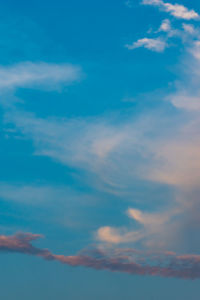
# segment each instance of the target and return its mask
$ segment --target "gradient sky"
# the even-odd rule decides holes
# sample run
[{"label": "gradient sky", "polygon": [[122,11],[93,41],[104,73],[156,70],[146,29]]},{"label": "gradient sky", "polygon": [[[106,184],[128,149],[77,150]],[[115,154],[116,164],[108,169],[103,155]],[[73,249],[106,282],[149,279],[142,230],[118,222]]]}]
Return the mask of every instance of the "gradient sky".
[{"label": "gradient sky", "polygon": [[142,0],[78,1],[60,0],[26,1],[2,0],[0,6],[0,122],[1,126],[0,143],[0,190],[1,216],[0,233],[1,299],[40,300],[91,300],[95,299],[136,300],[197,300],[199,294],[200,264],[200,198],[200,5],[199,0]]}]

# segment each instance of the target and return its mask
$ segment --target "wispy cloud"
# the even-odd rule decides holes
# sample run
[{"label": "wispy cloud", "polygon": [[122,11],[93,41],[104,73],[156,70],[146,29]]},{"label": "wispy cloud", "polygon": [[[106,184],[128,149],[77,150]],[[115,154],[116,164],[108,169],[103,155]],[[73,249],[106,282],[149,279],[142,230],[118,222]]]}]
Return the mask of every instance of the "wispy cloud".
[{"label": "wispy cloud", "polygon": [[191,24],[189,24],[183,23],[182,25],[184,30],[188,33],[190,34],[194,34],[196,31],[195,27]]},{"label": "wispy cloud", "polygon": [[[188,51],[185,55],[185,61],[182,67],[182,79],[176,82],[176,91],[167,97],[168,100],[172,102],[174,106],[180,109],[183,109],[187,111],[195,112],[199,112],[200,108],[200,100],[199,102],[200,90],[198,82],[200,78],[199,66],[200,67],[200,40],[195,40],[191,42],[189,48],[188,46]],[[188,25],[184,28],[190,33],[194,32],[193,31],[193,27]],[[195,118],[198,118],[197,114]]]},{"label": "wispy cloud", "polygon": [[190,10],[183,5],[179,4],[173,4],[159,0],[143,0],[142,3],[142,4],[147,5],[151,5],[156,6],[162,10],[168,13],[176,18],[187,20],[192,20],[199,19],[199,14],[192,9],[193,10]]},{"label": "wispy cloud", "polygon": [[[180,40],[184,46],[190,41],[191,37],[198,39],[200,38],[199,28],[194,26],[193,24],[189,24],[178,22],[176,21],[175,27],[174,27],[171,19],[164,19],[161,24],[159,28],[155,31],[151,29],[147,34],[153,34],[153,37],[147,37],[139,39],[131,44],[124,45],[130,50],[138,48],[143,47],[152,51],[159,52],[164,52],[166,48],[170,47],[175,44],[173,42],[176,41],[176,45]],[[195,12],[193,10],[189,10],[182,5],[166,3],[161,0],[143,0],[141,4],[148,5],[152,5],[157,6],[175,16],[180,19],[188,20],[199,19],[199,15]],[[171,39],[173,43],[170,43]]]},{"label": "wispy cloud", "polygon": [[57,255],[45,249],[41,249],[33,246],[31,242],[41,237],[40,235],[28,233],[29,234],[20,234],[12,236],[8,236],[0,235],[0,251],[19,253],[41,257],[46,260],[58,261],[69,266],[92,268],[98,270],[106,270],[114,272],[122,272],[131,274],[155,276],[170,277],[175,277],[185,279],[196,279],[200,278],[200,256],[196,255],[185,255],[179,256],[174,253],[148,253],[136,251],[133,249],[116,249],[113,251],[108,251],[100,249],[94,249],[86,251],[74,256]]},{"label": "wispy cloud", "polygon": [[42,63],[23,62],[15,65],[9,66],[0,66],[0,90],[5,90],[14,89],[22,87],[37,87],[50,90],[60,87],[61,83],[65,85],[80,80],[81,76],[81,67],[68,64],[52,64],[46,63],[40,62]]},{"label": "wispy cloud", "polygon": [[167,46],[167,45],[166,41],[160,38],[144,38],[137,40],[137,41],[130,45],[126,45],[124,46],[130,50],[132,50],[138,48],[143,47],[152,51],[159,52],[163,52]]},{"label": "wispy cloud", "polygon": [[[10,183],[0,182],[0,199],[1,203],[6,203],[10,205],[15,204],[16,209],[19,209],[24,206],[30,212],[32,220],[36,220],[42,223],[55,224],[62,227],[75,228],[90,228],[92,221],[88,218],[87,209],[95,206],[103,199],[97,194],[92,194],[88,191],[83,191],[77,187],[75,188],[66,184],[62,185],[46,184],[34,183],[36,184],[28,184],[24,182]],[[31,219],[25,215],[20,217],[25,220],[30,220]],[[39,217],[38,210],[40,210],[40,215]]]},{"label": "wispy cloud", "polygon": [[[127,211],[127,216],[135,221],[137,229],[134,229],[134,225],[132,225],[132,229],[123,227],[121,228],[115,228],[107,226],[99,228],[96,234],[96,239],[104,243],[113,244],[127,244],[139,242],[144,247],[149,247],[160,248],[165,248],[167,243],[167,236],[165,230],[166,226],[168,229],[172,226],[174,217],[181,213],[179,210],[173,207],[172,210],[168,209],[163,212],[152,213],[150,212],[142,212],[141,210],[130,208]],[[163,242],[162,236],[165,236],[165,241]]]}]

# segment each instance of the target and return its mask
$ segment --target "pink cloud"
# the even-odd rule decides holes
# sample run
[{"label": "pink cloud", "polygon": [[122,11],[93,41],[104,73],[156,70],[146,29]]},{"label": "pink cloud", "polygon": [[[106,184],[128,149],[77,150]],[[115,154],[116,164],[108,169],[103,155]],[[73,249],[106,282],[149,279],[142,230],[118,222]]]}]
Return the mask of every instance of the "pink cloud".
[{"label": "pink cloud", "polygon": [[89,251],[85,251],[77,255],[73,256],[56,255],[45,249],[41,249],[33,246],[31,242],[41,237],[40,235],[28,233],[29,234],[19,234],[12,236],[8,236],[0,235],[0,251],[13,252],[37,256],[41,257],[46,260],[55,260],[71,266],[81,266],[98,270],[106,270],[114,272],[122,272],[137,275],[162,276],[163,277],[175,277],[185,279],[195,279],[200,278],[200,255],[186,255],[178,256],[174,253],[169,252],[161,253],[154,253],[138,251],[133,249],[115,249],[107,251],[105,250],[94,249]]}]

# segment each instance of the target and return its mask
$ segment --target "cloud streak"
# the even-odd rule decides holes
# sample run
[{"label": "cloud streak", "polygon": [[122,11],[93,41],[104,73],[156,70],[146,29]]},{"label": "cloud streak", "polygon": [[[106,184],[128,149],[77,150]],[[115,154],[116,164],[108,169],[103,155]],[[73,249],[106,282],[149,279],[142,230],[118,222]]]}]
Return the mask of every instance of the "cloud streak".
[{"label": "cloud streak", "polygon": [[130,50],[132,50],[134,49],[143,47],[149,50],[157,52],[163,52],[167,46],[167,45],[166,41],[165,41],[160,38],[144,38],[137,40],[137,41],[130,45],[126,45],[124,46]]},{"label": "cloud streak", "polygon": [[162,277],[174,277],[184,279],[196,279],[200,278],[200,255],[186,255],[178,256],[174,253],[156,253],[140,252],[133,249],[120,249],[110,250],[94,249],[86,251],[74,256],[55,255],[48,250],[38,248],[32,245],[33,241],[41,237],[41,235],[27,233],[29,234],[19,234],[12,236],[8,236],[0,235],[0,251],[3,252],[20,253],[40,257],[46,260],[57,261],[70,266],[77,267],[85,267],[100,270],[106,270],[114,272],[121,272],[136,275],[161,276]]},{"label": "cloud streak", "polygon": [[190,10],[184,6],[179,4],[173,4],[159,0],[143,0],[142,3],[144,5],[150,5],[157,6],[159,9],[164,11],[175,17],[175,18],[187,20],[194,20],[199,19],[199,14],[192,9],[193,10]]},{"label": "cloud streak", "polygon": [[80,67],[68,64],[53,64],[41,62],[42,63],[23,62],[18,64],[10,66],[0,66],[0,90],[7,90],[14,89],[22,87],[35,87],[50,90],[56,89],[61,85],[67,85],[79,80],[82,76]]}]

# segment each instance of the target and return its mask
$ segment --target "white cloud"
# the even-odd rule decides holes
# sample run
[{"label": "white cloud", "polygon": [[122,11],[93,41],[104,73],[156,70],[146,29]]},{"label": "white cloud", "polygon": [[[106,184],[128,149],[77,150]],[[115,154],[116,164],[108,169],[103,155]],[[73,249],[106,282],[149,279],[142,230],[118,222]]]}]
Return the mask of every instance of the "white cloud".
[{"label": "white cloud", "polygon": [[[165,98],[172,103],[177,108],[185,110],[189,112],[200,112],[200,89],[199,85],[200,75],[200,41],[190,41],[190,45],[188,46],[188,50],[184,58],[184,63],[181,70],[182,76],[181,80],[176,82],[176,91]],[[191,28],[187,28],[188,31]],[[192,31],[192,26],[191,29]]]},{"label": "white cloud", "polygon": [[147,5],[151,5],[158,6],[158,7],[166,12],[170,13],[173,16],[180,19],[190,20],[195,19],[199,19],[199,14],[193,10],[190,10],[184,6],[179,4],[173,4],[165,2],[161,0],[143,0],[142,3],[142,4]]},{"label": "white cloud", "polygon": [[63,85],[71,84],[72,82],[77,81],[81,78],[81,71],[80,67],[67,64],[60,64],[38,63],[24,62],[15,65],[9,66],[0,66],[0,90],[16,89],[22,87],[35,87],[47,89],[51,90],[57,88],[62,84]]},{"label": "white cloud", "polygon": [[196,30],[195,31],[195,27],[191,24],[189,24],[183,23],[182,25],[185,32],[189,33],[190,34],[194,34]]},{"label": "white cloud", "polygon": [[159,31],[168,32],[172,30],[171,25],[171,24],[170,20],[166,19],[164,20],[163,21],[160,26]]},{"label": "white cloud", "polygon": [[[140,242],[144,246],[152,247],[155,249],[158,247],[165,247],[168,242],[168,233],[166,229],[170,227],[170,223],[174,224],[173,223],[173,217],[178,215],[180,212],[178,209],[168,210],[164,212],[150,213],[145,213],[137,209],[129,208],[126,214],[137,223],[140,225],[140,228],[136,230],[128,228],[116,228],[107,226],[99,228],[96,234],[96,239],[101,242],[105,243],[114,244],[121,244],[136,243]],[[163,236],[165,238],[163,241]]]},{"label": "white cloud", "polygon": [[[173,28],[170,20],[168,19],[164,19],[166,20],[163,20],[159,28],[155,33],[160,33],[165,34],[165,40],[167,44],[167,41],[171,38],[182,38],[183,36],[183,34],[181,30],[177,28],[178,29]],[[169,44],[168,45],[169,47]]]},{"label": "white cloud", "polygon": [[[190,53],[192,54],[195,59],[195,61],[191,61],[190,59],[191,66],[188,70],[190,76],[191,75],[194,81],[194,76],[197,77],[195,76],[200,76],[199,68],[200,64],[200,40],[196,40],[198,41],[193,42],[191,46],[189,48]],[[189,72],[192,71],[193,73]],[[193,62],[193,66],[192,64]],[[195,66],[194,64],[195,62]]]},{"label": "white cloud", "polygon": [[185,90],[181,91],[176,94],[170,96],[170,100],[175,107],[184,109],[190,111],[200,111],[200,95],[193,96],[190,94],[186,94],[188,93],[183,91]]},{"label": "white cloud", "polygon": [[177,18],[188,20],[195,19],[199,18],[198,12],[197,14],[194,10],[189,10],[185,7],[183,5],[173,4],[175,5],[168,3],[164,3],[163,5],[166,11],[167,12],[168,12],[172,15]]},{"label": "white cloud", "polygon": [[104,242],[112,244],[117,244],[126,243],[135,242],[142,238],[144,236],[139,232],[127,232],[126,230],[114,228],[108,226],[99,228],[96,234],[96,239],[102,242]]},{"label": "white cloud", "polygon": [[125,47],[131,50],[138,48],[143,47],[152,51],[159,52],[163,52],[167,46],[167,45],[166,41],[165,41],[160,38],[142,38],[144,39],[140,39],[132,44],[133,45],[126,45]]},{"label": "white cloud", "polygon": [[144,213],[141,211],[137,209],[129,208],[127,212],[128,216],[133,219],[140,223],[141,224],[147,226],[156,227],[161,225],[167,222],[169,218],[169,217],[166,213],[162,214]]}]

